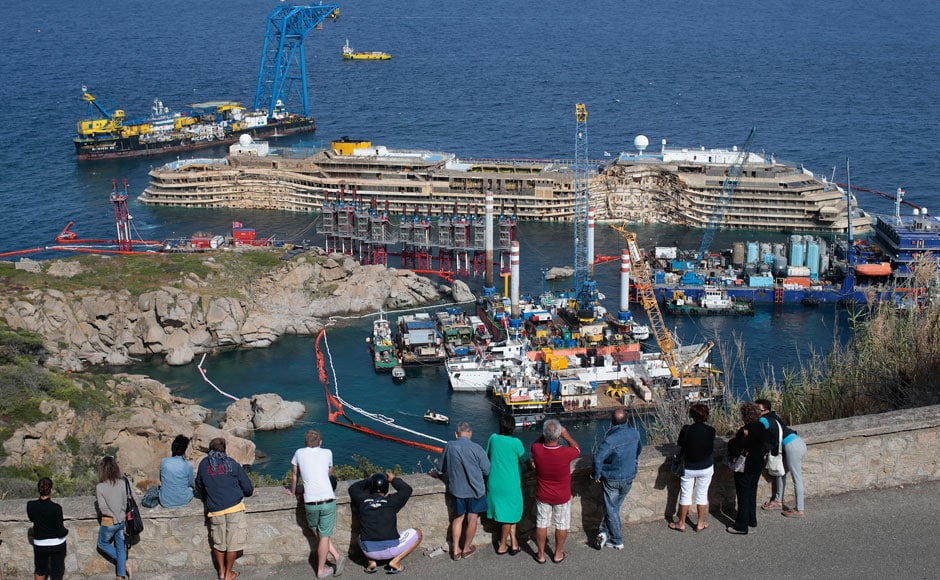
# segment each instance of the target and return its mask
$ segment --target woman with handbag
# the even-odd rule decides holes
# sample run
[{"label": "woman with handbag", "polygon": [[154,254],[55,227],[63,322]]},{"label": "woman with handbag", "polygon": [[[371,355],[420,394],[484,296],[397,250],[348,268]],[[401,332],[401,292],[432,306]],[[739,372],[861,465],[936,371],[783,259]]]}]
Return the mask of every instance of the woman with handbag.
[{"label": "woman with handbag", "polygon": [[764,468],[765,441],[767,432],[759,422],[760,416],[760,407],[754,403],[743,403],[741,409],[742,425],[728,444],[728,457],[746,456],[743,472],[734,472],[734,477],[737,505],[737,516],[733,525],[726,528],[728,533],[744,535],[748,533],[749,529],[757,526],[756,514],[757,508],[757,490],[761,474]]},{"label": "woman with handbag", "polygon": [[774,496],[762,505],[762,509],[767,510],[783,509],[782,515],[789,517],[804,517],[804,488],[802,474],[802,463],[807,450],[805,442],[795,431],[787,426],[772,410],[771,402],[766,399],[756,399],[756,403],[761,408],[761,417],[759,421],[768,432],[768,439],[774,442],[781,441],[784,465],[788,474],[792,476],[796,504],[794,509],[784,509],[783,500],[786,484],[786,474],[774,477],[773,486]]},{"label": "woman with handbag", "polygon": [[131,573],[128,565],[126,543],[124,534],[127,502],[127,489],[123,475],[114,457],[108,456],[102,459],[99,464],[99,482],[96,487],[97,506],[101,519],[97,545],[99,550],[115,561],[117,579],[130,579]]},{"label": "woman with handbag", "polygon": [[692,502],[693,486],[695,489],[695,502],[697,509],[697,519],[694,531],[700,532],[709,526],[705,520],[708,508],[708,491],[714,470],[713,466],[715,429],[706,423],[709,419],[709,407],[703,403],[695,403],[689,407],[689,415],[693,422],[682,427],[677,442],[684,460],[684,471],[680,478],[680,488],[678,522],[669,522],[668,528],[682,532],[686,532],[686,523]]}]

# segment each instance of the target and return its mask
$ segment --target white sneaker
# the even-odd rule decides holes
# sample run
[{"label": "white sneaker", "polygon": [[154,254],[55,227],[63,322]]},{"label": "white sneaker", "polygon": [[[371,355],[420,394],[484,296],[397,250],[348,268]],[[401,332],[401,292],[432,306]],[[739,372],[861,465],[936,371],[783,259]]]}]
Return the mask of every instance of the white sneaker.
[{"label": "white sneaker", "polygon": [[608,537],[606,533],[602,532],[599,532],[595,539],[595,544],[594,546],[597,550],[601,550],[607,542]]},{"label": "white sneaker", "polygon": [[606,542],[605,545],[606,547],[611,548],[617,550],[623,550],[624,548],[624,544],[620,543],[621,544],[615,544],[610,542]]}]

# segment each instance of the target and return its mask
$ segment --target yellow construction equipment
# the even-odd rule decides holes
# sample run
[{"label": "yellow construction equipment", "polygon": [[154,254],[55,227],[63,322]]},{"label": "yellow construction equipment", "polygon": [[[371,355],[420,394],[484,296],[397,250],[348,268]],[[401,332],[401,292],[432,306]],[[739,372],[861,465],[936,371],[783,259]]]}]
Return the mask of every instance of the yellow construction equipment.
[{"label": "yellow construction equipment", "polygon": [[663,359],[668,367],[673,379],[671,387],[699,387],[709,385],[714,375],[695,368],[693,361],[704,358],[714,345],[711,341],[706,342],[694,356],[679,360],[675,340],[665,324],[654,290],[648,266],[638,244],[636,234],[626,230],[625,223],[620,226],[610,226],[624,238],[631,256],[639,300],[647,314]]}]

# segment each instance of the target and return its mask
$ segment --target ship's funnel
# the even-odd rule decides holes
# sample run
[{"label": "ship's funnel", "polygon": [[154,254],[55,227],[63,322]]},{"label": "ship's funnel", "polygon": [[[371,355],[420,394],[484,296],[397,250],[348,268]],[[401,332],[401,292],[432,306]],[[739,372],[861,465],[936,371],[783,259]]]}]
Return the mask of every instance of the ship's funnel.
[{"label": "ship's funnel", "polygon": [[630,301],[629,297],[630,283],[630,276],[631,266],[630,253],[628,249],[621,249],[620,274],[620,312],[629,312],[629,307]]}]

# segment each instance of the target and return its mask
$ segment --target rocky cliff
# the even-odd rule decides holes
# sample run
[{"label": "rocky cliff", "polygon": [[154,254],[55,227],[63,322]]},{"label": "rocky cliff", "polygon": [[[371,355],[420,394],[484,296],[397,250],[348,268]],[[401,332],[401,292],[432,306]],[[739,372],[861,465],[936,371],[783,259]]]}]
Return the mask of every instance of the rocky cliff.
[{"label": "rocky cliff", "polygon": [[[95,269],[121,269],[124,258],[84,257],[83,261],[17,262],[16,269],[29,271],[28,279],[7,284],[0,298],[0,317],[10,328],[31,330],[43,335],[50,355],[45,366],[76,371],[98,364],[127,365],[142,357],[159,354],[170,365],[189,364],[197,354],[225,347],[265,348],[283,334],[315,334],[329,317],[407,308],[437,302],[452,291],[411,272],[374,265],[363,266],[342,254],[327,254],[315,248],[286,262],[272,258],[274,265],[251,269],[260,260],[239,263],[233,253],[195,257],[172,276],[154,276],[155,285],[142,284],[133,270],[125,274],[100,273],[99,280],[108,276],[110,287],[97,285]],[[147,267],[167,270],[178,266],[169,257],[158,255],[136,259],[148,260]],[[454,289],[462,291],[460,298],[473,297],[459,281]]]},{"label": "rocky cliff", "polygon": [[113,451],[123,471],[141,486],[146,487],[146,482],[159,482],[159,466],[161,459],[170,455],[170,444],[178,433],[192,438],[189,457],[197,461],[207,454],[209,442],[216,437],[226,437],[228,455],[244,465],[254,463],[256,447],[253,442],[205,423],[211,412],[189,399],[172,396],[164,385],[143,375],[118,374],[106,379],[99,389],[83,379],[76,380],[77,385],[88,392],[104,393],[110,403],[101,408],[77,412],[65,401],[45,400],[40,409],[46,419],[17,429],[3,443],[3,466],[13,467],[32,466],[48,466],[55,474],[76,473],[75,462],[92,465],[99,459],[101,453]]}]

